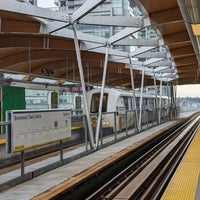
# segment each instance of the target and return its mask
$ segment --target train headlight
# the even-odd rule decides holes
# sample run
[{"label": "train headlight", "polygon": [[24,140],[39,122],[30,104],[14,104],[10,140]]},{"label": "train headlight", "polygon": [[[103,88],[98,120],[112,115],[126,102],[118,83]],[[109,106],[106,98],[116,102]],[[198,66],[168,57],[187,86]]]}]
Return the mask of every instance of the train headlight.
[{"label": "train headlight", "polygon": [[109,127],[110,124],[108,120],[103,120],[102,122],[102,126],[105,127]]}]

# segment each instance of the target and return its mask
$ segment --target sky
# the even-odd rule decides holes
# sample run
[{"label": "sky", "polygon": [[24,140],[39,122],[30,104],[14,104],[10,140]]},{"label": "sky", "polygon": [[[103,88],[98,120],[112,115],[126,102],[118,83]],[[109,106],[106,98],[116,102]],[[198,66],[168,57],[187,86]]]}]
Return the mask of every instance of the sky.
[{"label": "sky", "polygon": [[[177,97],[200,97],[200,85],[183,85],[181,86],[177,86]],[[37,0],[38,6],[41,7],[55,7],[54,0]]]},{"label": "sky", "polygon": [[200,97],[200,85],[198,84],[194,84],[196,85],[183,85],[177,86],[177,97]]},{"label": "sky", "polygon": [[54,4],[54,0],[37,0],[37,3],[39,7],[54,7],[57,5]]}]

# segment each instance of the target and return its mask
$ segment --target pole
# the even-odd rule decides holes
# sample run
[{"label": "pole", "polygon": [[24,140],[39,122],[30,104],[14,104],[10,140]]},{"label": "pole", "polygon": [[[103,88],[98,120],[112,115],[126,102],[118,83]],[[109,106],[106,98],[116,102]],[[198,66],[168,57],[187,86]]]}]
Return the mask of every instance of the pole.
[{"label": "pole", "polygon": [[21,176],[24,176],[25,168],[24,170],[25,166],[25,162],[24,159],[25,161],[24,150],[22,150],[21,153]]},{"label": "pole", "polygon": [[175,115],[175,119],[177,116],[177,108],[176,104],[177,100],[177,85],[173,86],[175,87],[174,92],[174,103]]},{"label": "pole", "polygon": [[162,118],[161,114],[162,116],[161,110],[162,112],[162,75],[161,73],[160,87],[160,93],[159,106],[159,125],[161,122],[161,116]]},{"label": "pole", "polygon": [[103,100],[104,90],[105,84],[107,69],[108,58],[109,52],[109,44],[107,43],[106,53],[105,54],[104,69],[103,73],[102,82],[100,97],[99,108],[98,112],[98,116],[96,130],[96,147],[98,147],[98,145],[100,130],[101,125],[102,113]]},{"label": "pole", "polygon": [[74,42],[76,51],[77,59],[78,63],[79,71],[81,82],[83,93],[84,107],[85,105],[86,116],[89,132],[89,136],[91,148],[94,149],[95,149],[95,146],[93,132],[91,124],[91,122],[88,103],[86,96],[86,89],[84,80],[83,69],[81,58],[79,45],[76,31],[74,24],[72,25],[74,36]]},{"label": "pole", "polygon": [[171,106],[170,111],[170,118],[172,121],[173,117],[173,109],[174,95],[173,89],[173,85],[172,82],[170,87],[171,97],[171,101],[170,108]]},{"label": "pole", "polygon": [[31,72],[31,55],[30,42],[30,34],[28,37],[28,71],[29,75],[28,79],[30,82],[31,78],[30,76]]},{"label": "pole", "polygon": [[139,125],[138,124],[138,114],[137,109],[136,98],[135,91],[134,80],[134,76],[132,66],[132,60],[130,56],[129,55],[130,67],[130,72],[131,78],[131,82],[133,93],[133,100],[135,112],[135,116],[136,124],[135,122],[136,126],[136,130],[138,130]]},{"label": "pole", "polygon": [[145,68],[143,68],[142,73],[141,87],[140,100],[140,106],[139,121],[139,128],[138,126],[139,130],[140,132],[142,128],[142,112],[143,98],[143,92],[144,82],[144,78]]},{"label": "pole", "polygon": [[156,80],[155,71],[154,74],[154,80],[155,94],[155,107],[156,111],[155,109],[156,113],[156,116],[157,124],[159,120],[158,119],[158,115],[159,117],[158,112],[158,98],[157,100],[158,96],[158,92],[157,89]]},{"label": "pole", "polygon": [[63,140],[60,140],[60,161],[62,165],[63,163]]}]

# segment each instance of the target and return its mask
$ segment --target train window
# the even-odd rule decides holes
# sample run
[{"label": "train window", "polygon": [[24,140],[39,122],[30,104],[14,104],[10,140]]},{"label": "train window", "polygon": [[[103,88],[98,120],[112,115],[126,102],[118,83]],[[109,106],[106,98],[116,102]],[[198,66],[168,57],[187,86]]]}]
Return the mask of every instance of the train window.
[{"label": "train window", "polygon": [[124,96],[123,98],[125,109],[128,110],[129,109],[128,98],[129,97]]},{"label": "train window", "polygon": [[154,99],[149,99],[149,103],[153,108],[154,103]]},{"label": "train window", "polygon": [[139,108],[140,104],[140,98],[138,96],[136,99],[136,108]]},{"label": "train window", "polygon": [[[91,101],[91,105],[90,112],[93,113],[97,113],[99,109],[100,93],[95,93],[97,94],[93,94]],[[106,93],[104,93],[103,99],[102,112],[106,112],[107,110],[107,106],[108,94]]]},{"label": "train window", "polygon": [[143,107],[144,107],[148,104],[147,99],[148,98],[143,98]]},{"label": "train window", "polygon": [[134,106],[133,102],[133,98],[129,98],[130,100],[130,108],[133,109],[134,108],[133,104]]}]

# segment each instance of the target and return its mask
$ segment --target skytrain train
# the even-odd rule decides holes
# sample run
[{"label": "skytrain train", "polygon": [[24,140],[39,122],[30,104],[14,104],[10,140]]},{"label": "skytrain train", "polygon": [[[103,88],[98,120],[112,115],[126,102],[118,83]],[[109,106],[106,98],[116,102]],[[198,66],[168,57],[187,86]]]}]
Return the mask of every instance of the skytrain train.
[{"label": "skytrain train", "polygon": [[[141,124],[152,122],[157,120],[160,114],[160,120],[168,116],[168,109],[169,99],[165,97],[161,97],[161,109],[159,106],[160,96],[156,99],[154,95],[143,94],[143,101],[141,115],[139,109],[140,101],[140,93],[135,93],[136,99],[136,110],[134,105],[133,92],[129,91],[115,89],[105,88],[104,91],[102,109],[102,128],[107,127],[116,127],[116,131],[120,131],[127,127],[131,127],[136,126],[136,119],[140,118],[136,116],[142,115],[140,116],[141,120]],[[87,98],[91,115],[92,123],[93,127],[95,127],[97,122],[97,116],[99,107],[101,88],[97,88],[99,89],[94,89],[87,92]]]}]

